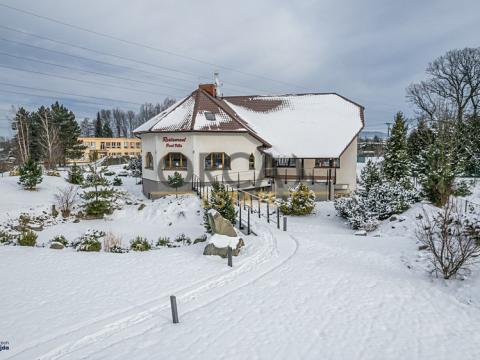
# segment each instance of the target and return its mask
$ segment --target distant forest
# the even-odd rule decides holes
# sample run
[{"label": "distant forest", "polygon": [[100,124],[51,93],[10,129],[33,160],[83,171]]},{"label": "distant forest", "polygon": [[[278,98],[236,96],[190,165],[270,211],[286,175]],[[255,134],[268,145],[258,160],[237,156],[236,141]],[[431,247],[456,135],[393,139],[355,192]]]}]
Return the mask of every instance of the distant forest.
[{"label": "distant forest", "polygon": [[133,130],[150,119],[163,111],[173,104],[175,100],[167,97],[162,103],[153,104],[151,103],[146,103],[142,105],[137,113],[133,111],[125,111],[117,108],[113,109],[102,109],[98,112],[95,119],[85,118],[80,122],[81,136],[88,137],[133,137]]}]

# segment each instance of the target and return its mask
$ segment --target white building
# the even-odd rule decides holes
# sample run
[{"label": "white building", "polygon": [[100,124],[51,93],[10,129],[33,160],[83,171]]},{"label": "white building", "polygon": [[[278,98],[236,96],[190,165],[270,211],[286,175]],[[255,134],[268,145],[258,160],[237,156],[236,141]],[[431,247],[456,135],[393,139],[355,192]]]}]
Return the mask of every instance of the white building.
[{"label": "white building", "polygon": [[143,190],[146,195],[157,196],[172,190],[168,185],[168,177],[178,170],[186,180],[185,189],[191,189],[192,181],[211,182],[217,180],[230,183],[241,188],[253,188],[268,187],[280,195],[286,193],[289,187],[302,180],[316,191],[318,199],[332,198],[335,193],[351,192],[356,186],[357,137],[364,125],[364,107],[336,93],[324,93],[266,96],[244,96],[218,97],[214,84],[205,84],[135,130],[135,134],[142,139]]}]

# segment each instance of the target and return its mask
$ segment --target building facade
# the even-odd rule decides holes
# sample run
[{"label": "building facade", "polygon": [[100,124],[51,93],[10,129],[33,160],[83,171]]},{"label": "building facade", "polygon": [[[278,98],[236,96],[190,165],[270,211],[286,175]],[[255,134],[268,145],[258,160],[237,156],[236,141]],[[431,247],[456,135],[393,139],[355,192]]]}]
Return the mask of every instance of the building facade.
[{"label": "building facade", "polygon": [[307,183],[316,193],[319,199],[331,199],[336,194],[350,192],[356,188],[357,137],[364,124],[364,107],[336,94],[299,94],[295,95],[218,97],[214,85],[206,84],[201,86],[192,93],[135,130],[142,143],[143,181],[143,192],[150,196],[159,196],[172,190],[168,185],[168,176],[177,171],[185,178],[184,190],[190,189],[193,180],[209,184],[215,180],[226,182],[243,189],[268,189],[280,196],[287,194],[290,187],[301,181]]},{"label": "building facade", "polygon": [[95,153],[98,158],[102,158],[108,156],[141,156],[141,140],[137,138],[108,138],[86,137],[80,137],[79,139],[86,147],[82,158],[75,161],[79,163],[86,163],[90,162]]}]

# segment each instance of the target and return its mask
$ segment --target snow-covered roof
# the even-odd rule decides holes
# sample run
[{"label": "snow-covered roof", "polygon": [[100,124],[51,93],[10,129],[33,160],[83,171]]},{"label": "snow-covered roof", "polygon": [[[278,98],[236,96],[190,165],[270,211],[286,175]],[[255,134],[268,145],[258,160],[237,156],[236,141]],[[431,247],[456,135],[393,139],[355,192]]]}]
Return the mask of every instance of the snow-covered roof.
[{"label": "snow-covered roof", "polygon": [[134,133],[159,132],[204,131],[221,132],[247,132],[261,141],[266,151],[275,157],[308,157],[312,158],[327,157],[339,157],[363,127],[364,121],[363,107],[335,93],[285,95],[275,96],[238,96],[218,98],[204,89],[200,88],[189,96],[181,100],[136,129]]},{"label": "snow-covered roof", "polygon": [[224,98],[226,102],[238,116],[246,121],[251,128],[272,145],[265,151],[276,157],[338,157],[363,127],[363,108],[356,104],[334,93],[328,94],[312,94],[273,96],[239,97]]}]

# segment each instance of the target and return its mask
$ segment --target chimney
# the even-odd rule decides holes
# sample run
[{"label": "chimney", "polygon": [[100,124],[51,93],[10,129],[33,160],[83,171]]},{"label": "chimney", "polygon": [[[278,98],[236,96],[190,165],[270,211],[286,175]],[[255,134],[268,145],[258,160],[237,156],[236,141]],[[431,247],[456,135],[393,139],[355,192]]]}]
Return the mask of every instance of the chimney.
[{"label": "chimney", "polygon": [[211,96],[216,97],[216,91],[217,93],[216,85],[214,84],[199,84],[199,89],[202,90],[203,90],[210,94]]}]

